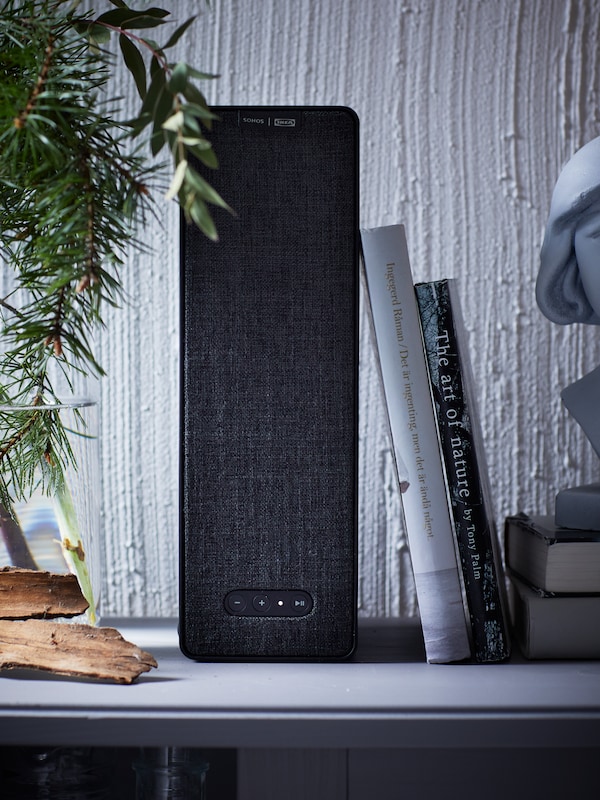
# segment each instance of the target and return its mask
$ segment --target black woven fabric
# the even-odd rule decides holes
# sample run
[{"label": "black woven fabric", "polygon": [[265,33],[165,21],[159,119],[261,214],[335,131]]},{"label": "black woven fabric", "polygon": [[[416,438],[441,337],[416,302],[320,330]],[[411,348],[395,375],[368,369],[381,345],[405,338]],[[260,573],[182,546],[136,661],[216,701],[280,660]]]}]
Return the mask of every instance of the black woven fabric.
[{"label": "black woven fabric", "polygon": [[[181,639],[185,652],[197,658],[323,658],[345,655],[352,646],[354,633],[356,566],[357,294],[356,127],[353,116],[344,110],[305,110],[299,130],[262,132],[237,126],[237,112],[224,110],[211,138],[222,165],[210,178],[237,214],[217,213],[220,243],[209,243],[193,226],[184,226],[182,240],[182,328]],[[313,595],[314,609],[306,618],[234,617],[224,609],[224,596],[233,589],[301,589]]]}]

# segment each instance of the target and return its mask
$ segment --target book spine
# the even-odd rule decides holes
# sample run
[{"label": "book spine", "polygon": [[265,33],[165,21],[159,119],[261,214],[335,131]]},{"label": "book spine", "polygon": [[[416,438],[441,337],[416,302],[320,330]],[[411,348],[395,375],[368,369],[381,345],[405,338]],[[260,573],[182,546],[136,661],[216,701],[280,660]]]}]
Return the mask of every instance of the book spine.
[{"label": "book spine", "polygon": [[406,468],[401,495],[406,532],[410,551],[427,659],[434,664],[462,660],[471,656],[468,624],[463,603],[462,590],[432,401],[421,334],[418,310],[403,225],[361,230],[363,261],[370,312],[387,410],[395,461]]},{"label": "book spine", "polygon": [[472,628],[474,656],[478,662],[495,662],[505,660],[511,652],[504,606],[501,563],[497,557],[496,531],[490,499],[489,482],[478,431],[469,355],[459,301],[453,281],[443,280],[420,284],[415,287],[434,402],[456,537],[462,566],[465,590]]},{"label": "book spine", "polygon": [[523,581],[515,574],[509,571],[513,600],[516,639],[524,656],[531,659],[600,659],[600,594],[560,594],[548,593]]}]

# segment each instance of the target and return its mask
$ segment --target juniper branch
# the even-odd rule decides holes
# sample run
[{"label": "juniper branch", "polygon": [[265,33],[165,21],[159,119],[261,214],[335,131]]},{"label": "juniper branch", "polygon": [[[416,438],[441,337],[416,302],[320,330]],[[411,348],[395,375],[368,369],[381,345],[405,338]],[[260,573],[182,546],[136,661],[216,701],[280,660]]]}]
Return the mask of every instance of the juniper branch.
[{"label": "juniper branch", "polygon": [[[90,346],[90,333],[102,324],[105,305],[118,305],[123,295],[118,273],[130,247],[143,248],[135,233],[154,203],[152,182],[157,172],[144,155],[141,134],[148,130],[151,153],[178,144],[171,153],[177,177],[187,152],[198,153],[205,163],[216,167],[216,159],[194,116],[209,130],[213,116],[194,81],[206,76],[184,65],[171,63],[164,52],[175,45],[193,20],[186,20],[161,48],[145,36],[142,31],[162,26],[170,13],[154,8],[136,12],[121,0],[112,3],[116,8],[99,16],[77,10],[78,4],[65,0],[4,0],[0,5],[0,250],[15,273],[16,292],[0,301],[4,353],[0,358],[0,400],[4,402],[46,404],[57,400],[49,375],[49,364],[55,360],[69,380],[71,372],[104,374]],[[0,502],[10,510],[13,496],[23,494],[39,464],[44,463],[43,479],[55,485],[62,479],[62,466],[69,462],[68,444],[58,418],[43,414],[48,430],[42,431],[30,408],[28,420],[15,423],[14,415],[0,415]],[[123,123],[120,102],[107,94],[114,58],[107,49],[112,36],[118,36],[121,54],[140,92],[140,110],[129,123]],[[193,173],[190,167],[176,194],[185,210],[211,237],[216,235],[205,203],[225,203],[206,186],[190,190]],[[174,129],[172,115],[183,111],[182,126]],[[150,52],[150,63],[147,69],[139,48]],[[183,138],[193,126],[194,137]]]}]

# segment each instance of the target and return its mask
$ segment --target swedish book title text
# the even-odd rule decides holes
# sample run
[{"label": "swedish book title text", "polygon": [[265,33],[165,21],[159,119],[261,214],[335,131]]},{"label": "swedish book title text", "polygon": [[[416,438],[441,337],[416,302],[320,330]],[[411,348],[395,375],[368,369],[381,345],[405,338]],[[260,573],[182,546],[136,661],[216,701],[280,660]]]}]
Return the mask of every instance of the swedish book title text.
[{"label": "swedish book title text", "polygon": [[390,294],[396,338],[401,366],[403,383],[403,397],[406,402],[408,414],[408,428],[410,432],[418,481],[418,489],[424,514],[423,519],[424,531],[428,538],[432,538],[434,534],[430,509],[432,504],[430,499],[425,468],[425,460],[422,455],[417,422],[417,413],[414,401],[409,356],[409,349],[406,344],[403,329],[403,305],[398,293],[394,276],[395,263],[386,263],[386,280],[387,288]]}]

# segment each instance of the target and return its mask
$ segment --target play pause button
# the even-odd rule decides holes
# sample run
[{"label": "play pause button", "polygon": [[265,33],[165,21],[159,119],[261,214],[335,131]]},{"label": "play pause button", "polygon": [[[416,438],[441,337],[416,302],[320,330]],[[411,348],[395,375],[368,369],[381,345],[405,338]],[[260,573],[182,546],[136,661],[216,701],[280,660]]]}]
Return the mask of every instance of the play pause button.
[{"label": "play pause button", "polygon": [[292,597],[291,606],[292,606],[291,610],[293,614],[302,615],[307,613],[308,607],[308,599],[304,596],[299,596],[297,595]]},{"label": "play pause button", "polygon": [[313,609],[313,600],[310,594],[302,590],[275,590],[259,591],[244,589],[230,591],[225,598],[225,608],[231,614],[236,616],[301,617],[310,614]]}]

